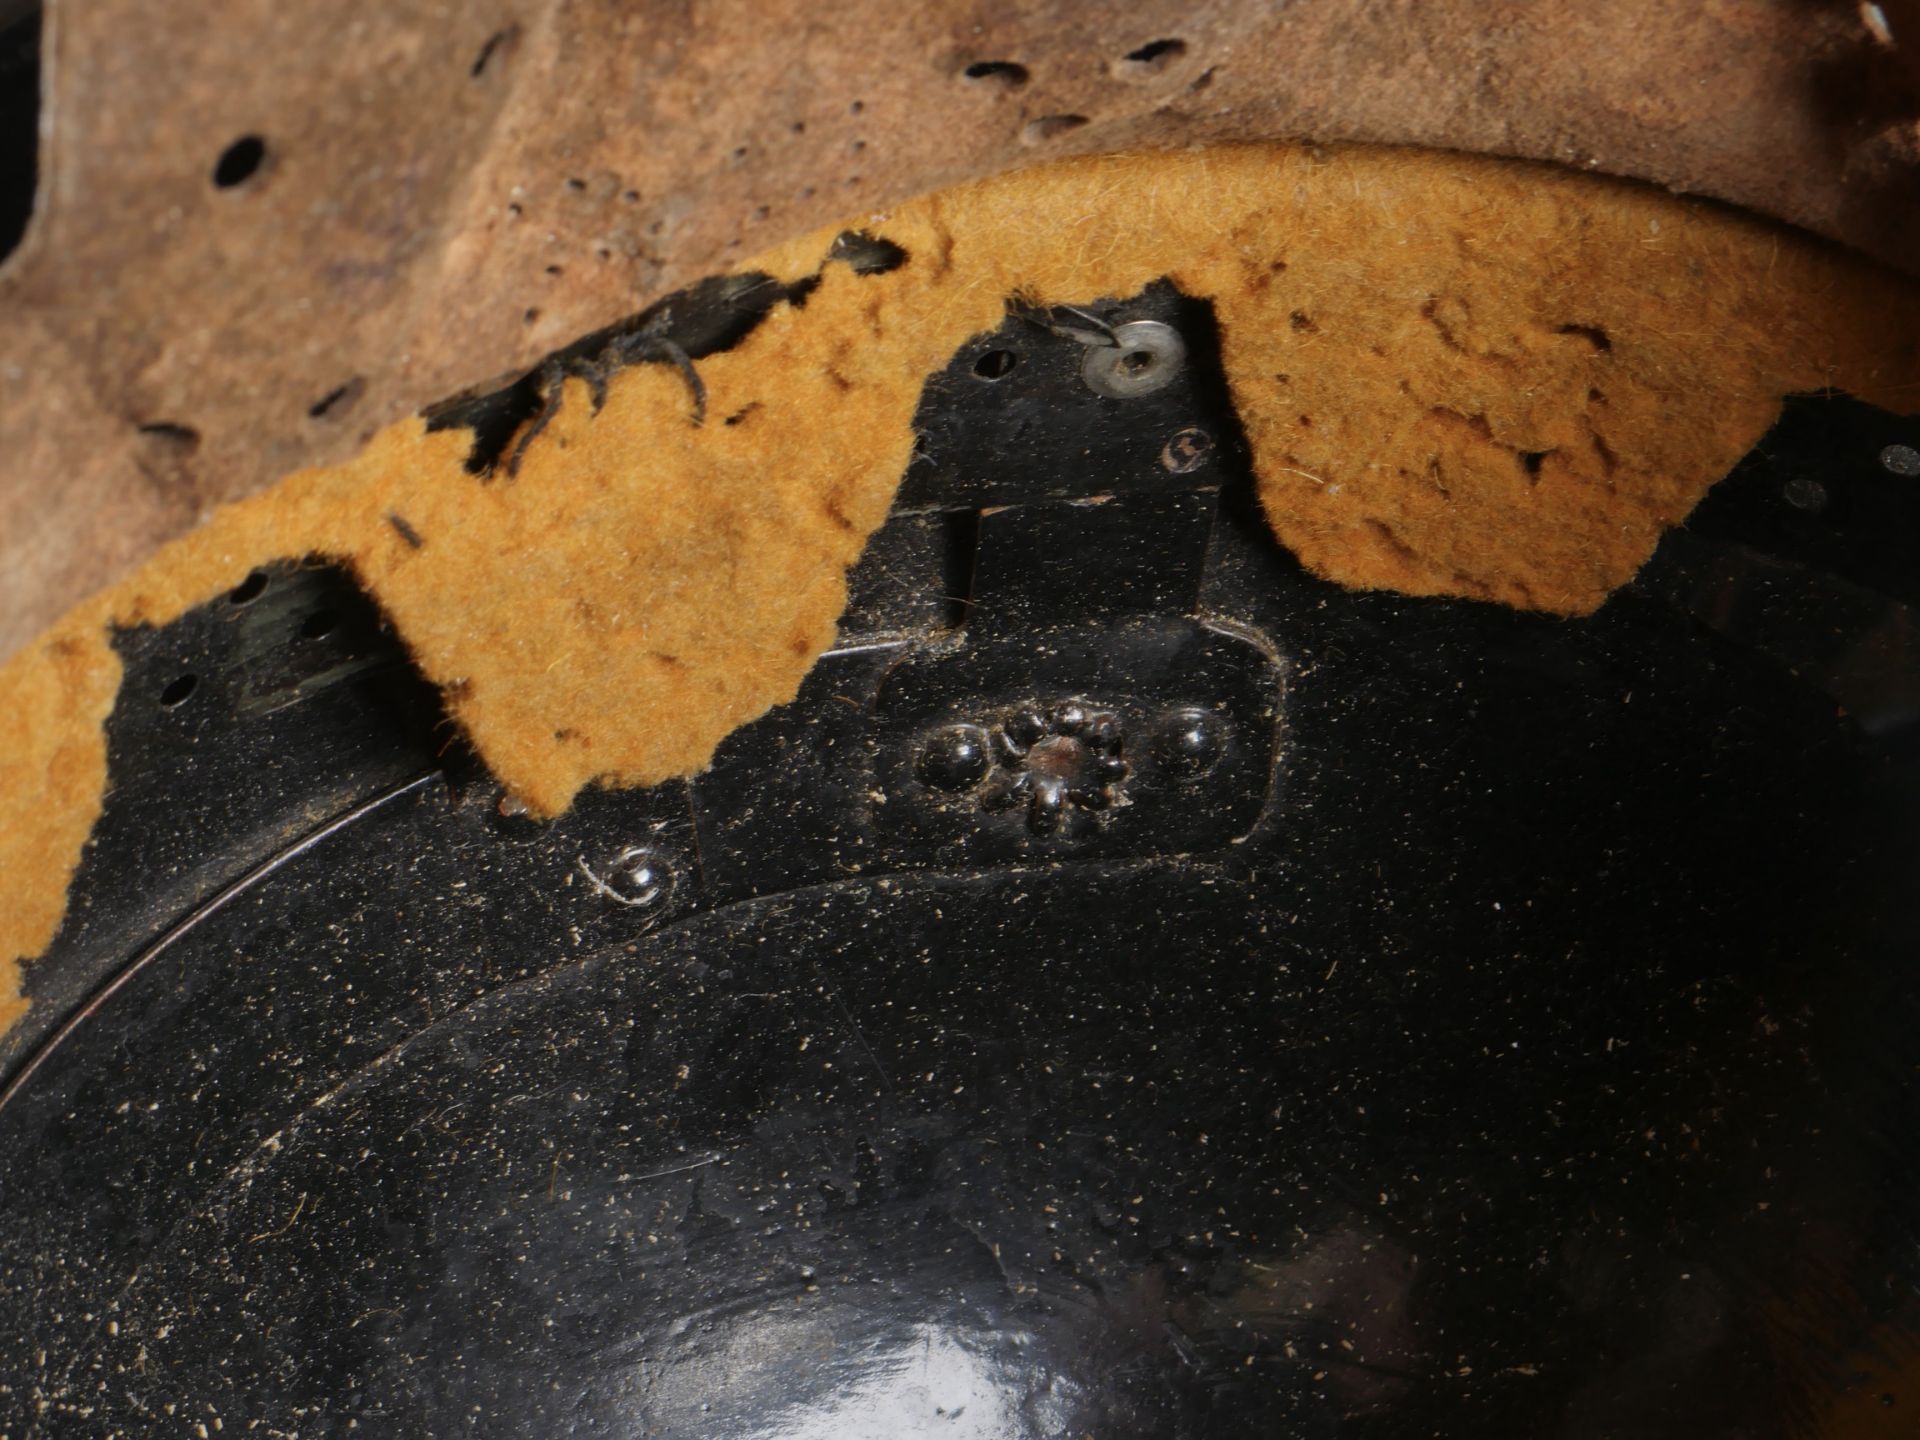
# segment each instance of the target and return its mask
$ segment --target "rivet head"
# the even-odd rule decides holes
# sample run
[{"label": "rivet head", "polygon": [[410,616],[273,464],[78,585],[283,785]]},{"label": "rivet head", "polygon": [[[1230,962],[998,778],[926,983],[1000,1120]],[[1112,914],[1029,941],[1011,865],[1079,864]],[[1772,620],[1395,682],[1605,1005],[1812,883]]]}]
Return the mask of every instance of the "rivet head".
[{"label": "rivet head", "polygon": [[598,872],[582,862],[581,866],[596,892],[606,899],[623,906],[645,908],[658,906],[671,894],[677,882],[677,870],[672,858],[664,851],[649,845],[630,845],[614,854]]},{"label": "rivet head", "polygon": [[922,782],[941,791],[960,792],[972,789],[986,777],[993,763],[989,737],[983,728],[969,723],[944,726],[926,737],[919,751],[916,767]]},{"label": "rivet head", "polygon": [[1195,778],[1209,770],[1220,757],[1225,743],[1224,725],[1212,712],[1196,707],[1182,707],[1162,714],[1154,727],[1152,745],[1154,757],[1165,771],[1182,779]]},{"label": "rivet head", "polygon": [[1020,750],[1026,749],[1048,732],[1046,719],[1036,710],[1023,710],[1010,715],[1003,724],[1002,729],[1007,739]]},{"label": "rivet head", "polygon": [[1082,737],[1086,744],[1095,749],[1117,753],[1123,745],[1124,735],[1117,717],[1108,712],[1099,712],[1090,715]]},{"label": "rivet head", "polygon": [[1208,462],[1214,448],[1213,438],[1205,430],[1190,426],[1177,432],[1163,448],[1159,462],[1172,474],[1185,474],[1198,470]]},{"label": "rivet head", "polygon": [[1088,712],[1084,706],[1076,702],[1068,701],[1053,706],[1048,713],[1049,728],[1056,734],[1075,735],[1085,730],[1088,724]]},{"label": "rivet head", "polygon": [[1171,383],[1183,368],[1187,349],[1179,331],[1164,322],[1145,320],[1122,324],[1112,330],[1113,345],[1089,346],[1083,359],[1082,376],[1089,388],[1108,398],[1129,399],[1154,393]]},{"label": "rivet head", "polygon": [[1880,454],[1880,463],[1890,473],[1909,477],[1920,476],[1920,449],[1904,444],[1893,444],[1885,447]]},{"label": "rivet head", "polygon": [[1067,803],[1069,786],[1059,777],[1037,777],[1032,783],[1028,812],[1028,825],[1033,833],[1041,835],[1051,834],[1058,829]]},{"label": "rivet head", "polygon": [[1781,494],[1786,503],[1799,510],[1810,513],[1818,513],[1827,508],[1829,497],[1826,487],[1818,481],[1804,477],[1796,477],[1783,484]]}]

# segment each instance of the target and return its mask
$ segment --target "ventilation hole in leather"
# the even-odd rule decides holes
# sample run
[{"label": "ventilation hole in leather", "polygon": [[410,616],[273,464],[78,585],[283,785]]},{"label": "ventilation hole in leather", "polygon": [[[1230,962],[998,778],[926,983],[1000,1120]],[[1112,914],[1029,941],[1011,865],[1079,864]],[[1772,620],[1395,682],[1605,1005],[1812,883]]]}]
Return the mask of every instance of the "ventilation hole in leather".
[{"label": "ventilation hole in leather", "polygon": [[1023,128],[1022,137],[1026,143],[1035,144],[1047,142],[1084,126],[1088,123],[1088,117],[1076,114],[1064,114],[1041,117],[1030,122]]},{"label": "ventilation hole in leather", "polygon": [[982,380],[997,381],[1005,378],[1016,368],[1019,358],[1015,351],[1004,349],[995,349],[986,352],[977,359],[973,367],[973,373]]},{"label": "ventilation hole in leather", "polygon": [[249,604],[263,593],[269,582],[269,576],[263,570],[254,570],[243,580],[228,592],[228,599],[231,604],[238,606]]},{"label": "ventilation hole in leather", "polygon": [[39,123],[41,103],[40,71],[41,9],[35,4],[20,18],[0,30],[0,261],[13,251],[23,237],[33,214],[38,176]]},{"label": "ventilation hole in leather", "polygon": [[1017,89],[1026,85],[1031,75],[1026,66],[1013,61],[979,61],[966,66],[962,73],[965,79],[972,82],[991,85],[1003,89]]},{"label": "ventilation hole in leather", "polygon": [[1130,75],[1146,75],[1159,73],[1183,56],[1187,49],[1186,42],[1176,38],[1165,38],[1153,41],[1127,53],[1122,59],[1121,68]]},{"label": "ventilation hole in leather", "polygon": [[364,391],[366,382],[363,377],[357,377],[332,390],[311,405],[308,412],[311,419],[322,419],[338,416],[350,408]]},{"label": "ventilation hole in leather", "polygon": [[215,187],[222,189],[232,189],[241,185],[259,173],[267,157],[267,147],[265,141],[257,135],[248,135],[236,140],[223,151],[215,165],[212,176]]}]

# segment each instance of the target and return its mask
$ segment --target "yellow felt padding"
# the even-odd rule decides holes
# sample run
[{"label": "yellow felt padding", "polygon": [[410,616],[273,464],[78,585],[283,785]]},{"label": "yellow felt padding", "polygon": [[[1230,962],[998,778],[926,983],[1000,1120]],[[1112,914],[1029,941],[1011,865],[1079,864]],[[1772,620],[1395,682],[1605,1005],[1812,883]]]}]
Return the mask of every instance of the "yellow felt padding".
[{"label": "yellow felt padding", "polygon": [[[971,336],[1000,324],[1009,295],[1062,304],[1131,295],[1161,276],[1216,305],[1225,372],[1250,442],[1263,505],[1277,535],[1313,571],[1350,586],[1466,596],[1571,615],[1590,610],[1635,572],[1659,538],[1768,428],[1784,395],[1831,385],[1895,410],[1920,409],[1920,299],[1913,284],[1826,247],[1715,207],[1592,176],[1478,157],[1359,148],[1252,147],[1078,160],[974,184],[852,222],[905,248],[909,263],[881,276],[830,265],[803,309],[780,305],[739,347],[701,362],[712,418],[694,428],[685,384],[668,365],[622,371],[597,417],[578,383],[515,477],[479,482],[462,467],[468,436],[400,422],[343,465],[300,473],[216,515],[0,669],[0,709],[20,727],[0,758],[0,1025],[21,1010],[14,962],[48,944],[106,780],[102,723],[119,680],[108,625],[167,622],[276,556],[335,556],[373,593],[489,767],[538,814],[560,811],[589,780],[641,785],[700,770],[727,732],[789,698],[835,631],[847,569],[885,515],[909,454],[920,387]],[[818,270],[833,233],[824,231],[751,263],[789,279]]]}]

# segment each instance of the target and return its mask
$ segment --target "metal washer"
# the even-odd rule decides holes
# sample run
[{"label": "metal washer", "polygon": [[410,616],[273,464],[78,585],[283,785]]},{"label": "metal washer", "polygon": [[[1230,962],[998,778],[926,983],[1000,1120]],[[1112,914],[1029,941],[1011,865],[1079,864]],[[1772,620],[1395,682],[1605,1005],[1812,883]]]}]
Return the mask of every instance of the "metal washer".
[{"label": "metal washer", "polygon": [[1167,386],[1183,369],[1187,353],[1185,343],[1178,329],[1159,321],[1143,320],[1121,324],[1112,330],[1113,344],[1089,348],[1082,362],[1082,376],[1090,389],[1108,398],[1129,399],[1153,393]]}]

